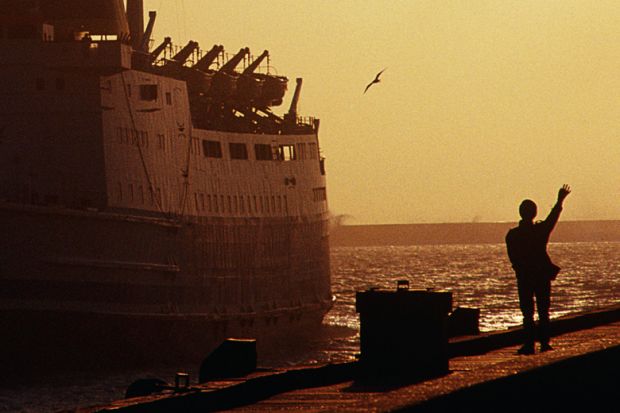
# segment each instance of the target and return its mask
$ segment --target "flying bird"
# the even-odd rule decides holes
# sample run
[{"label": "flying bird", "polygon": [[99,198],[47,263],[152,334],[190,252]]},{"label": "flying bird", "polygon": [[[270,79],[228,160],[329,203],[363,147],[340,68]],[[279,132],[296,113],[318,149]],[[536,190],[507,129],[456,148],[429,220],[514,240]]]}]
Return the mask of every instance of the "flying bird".
[{"label": "flying bird", "polygon": [[385,68],[379,72],[376,76],[374,80],[367,85],[364,91],[364,95],[366,92],[373,84],[378,83],[382,80],[380,80],[380,75],[388,68]]}]

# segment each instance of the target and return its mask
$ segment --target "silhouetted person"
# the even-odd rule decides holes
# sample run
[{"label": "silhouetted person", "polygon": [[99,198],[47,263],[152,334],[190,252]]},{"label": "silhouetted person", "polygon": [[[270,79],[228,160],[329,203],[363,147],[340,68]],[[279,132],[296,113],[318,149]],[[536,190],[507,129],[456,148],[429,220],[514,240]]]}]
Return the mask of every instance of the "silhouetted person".
[{"label": "silhouetted person", "polygon": [[506,236],[506,242],[508,255],[516,274],[520,306],[523,317],[523,322],[525,341],[518,354],[533,354],[536,335],[534,320],[534,298],[535,296],[539,322],[538,336],[541,344],[541,351],[547,351],[552,349],[550,345],[549,318],[551,283],[556,277],[560,268],[552,263],[547,252],[547,246],[550,235],[560,216],[563,201],[570,192],[570,187],[565,185],[559,190],[557,201],[548,216],[544,221],[534,223],[533,221],[537,213],[537,205],[531,200],[527,199],[522,202],[519,209],[521,220],[518,227],[510,229]]}]

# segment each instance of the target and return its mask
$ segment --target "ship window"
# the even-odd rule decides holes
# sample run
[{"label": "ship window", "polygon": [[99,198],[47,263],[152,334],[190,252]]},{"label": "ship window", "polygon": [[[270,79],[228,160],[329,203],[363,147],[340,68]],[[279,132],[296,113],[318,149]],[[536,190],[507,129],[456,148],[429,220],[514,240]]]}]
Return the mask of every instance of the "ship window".
[{"label": "ship window", "polygon": [[128,128],[123,128],[124,133],[122,139],[123,137],[123,139],[122,143],[131,144],[132,142],[132,137],[133,135],[130,129]]},{"label": "ship window", "polygon": [[127,144],[136,145],[137,145],[137,132],[136,130],[127,128]]},{"label": "ship window", "polygon": [[109,34],[106,34],[102,35],[91,35],[90,38],[91,40],[96,42],[107,41],[117,41],[118,39],[118,35]]},{"label": "ship window", "polygon": [[207,195],[207,201],[208,211],[211,212],[212,212],[212,200],[211,195]]},{"label": "ship window", "polygon": [[318,158],[318,154],[317,147],[316,143],[309,143],[308,145],[309,149],[310,159],[316,159]]},{"label": "ship window", "polygon": [[221,211],[222,213],[226,212],[226,208],[225,199],[224,195],[220,195],[220,201]]},{"label": "ship window", "polygon": [[144,147],[148,148],[149,146],[148,132],[144,131],[139,131],[139,144],[143,147]]},{"label": "ship window", "polygon": [[314,201],[317,202],[325,201],[326,199],[326,188],[324,187],[318,187],[320,188],[315,188],[313,189],[313,193]]},{"label": "ship window", "polygon": [[305,159],[306,159],[306,144],[304,143],[300,143],[297,145],[298,151],[298,159],[302,160]]},{"label": "ship window", "polygon": [[158,138],[159,148],[164,151],[166,150],[166,138],[164,134],[157,134]]},{"label": "ship window", "polygon": [[215,213],[219,213],[219,208],[218,199],[217,195],[214,195],[213,198],[214,211]]},{"label": "ship window", "polygon": [[130,201],[134,202],[134,197],[133,184],[128,184],[128,189],[129,197]]},{"label": "ship window", "polygon": [[36,89],[39,91],[41,91],[45,90],[46,85],[45,84],[45,79],[41,78],[37,78],[36,81]]},{"label": "ship window", "polygon": [[203,140],[202,142],[203,144],[203,148],[205,157],[218,158],[222,158],[222,152],[221,143],[218,141],[207,140]]},{"label": "ship window", "polygon": [[240,195],[238,201],[239,199],[239,207],[240,213],[245,214],[245,201],[244,196]]},{"label": "ship window", "polygon": [[297,160],[296,155],[295,146],[293,145],[280,145],[277,149],[277,159],[282,161],[286,161]]},{"label": "ship window", "polygon": [[140,96],[141,100],[148,101],[156,101],[158,97],[158,85],[154,84],[156,85],[140,85]]},{"label": "ship window", "polygon": [[166,92],[166,104],[168,105],[172,105],[172,96],[170,92]]},{"label": "ship window", "polygon": [[232,200],[231,196],[227,196],[228,204],[228,212],[231,213],[233,212]]},{"label": "ship window", "polygon": [[249,195],[247,198],[247,207],[248,213],[252,214],[252,205],[251,198]]},{"label": "ship window", "polygon": [[139,195],[141,204],[144,204],[145,199],[144,198],[144,194],[143,187],[141,184],[138,188]]},{"label": "ship window", "polygon": [[266,144],[254,144],[256,160],[272,160],[273,158],[272,150],[270,145]]},{"label": "ship window", "polygon": [[231,159],[248,159],[248,153],[246,144],[242,143],[230,143],[229,146],[230,155]]}]

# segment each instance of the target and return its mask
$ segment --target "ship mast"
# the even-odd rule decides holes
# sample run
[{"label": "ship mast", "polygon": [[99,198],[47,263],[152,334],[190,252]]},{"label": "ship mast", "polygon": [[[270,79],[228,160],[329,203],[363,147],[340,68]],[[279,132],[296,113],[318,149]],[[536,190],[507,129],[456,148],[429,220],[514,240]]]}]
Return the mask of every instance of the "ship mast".
[{"label": "ship mast", "polygon": [[127,16],[131,39],[131,44],[134,50],[140,50],[143,43],[144,29],[144,9],[143,0],[127,0]]}]

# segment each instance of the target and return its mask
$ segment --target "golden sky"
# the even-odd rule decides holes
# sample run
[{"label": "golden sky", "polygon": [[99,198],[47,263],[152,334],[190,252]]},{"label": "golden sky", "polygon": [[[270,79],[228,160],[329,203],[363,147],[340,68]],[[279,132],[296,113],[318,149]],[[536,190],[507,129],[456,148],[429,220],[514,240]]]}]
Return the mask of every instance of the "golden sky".
[{"label": "golden sky", "polygon": [[[332,213],[351,215],[351,224],[384,223],[517,221],[519,201],[527,197],[537,201],[540,215],[545,215],[554,202],[558,187],[567,182],[574,190],[565,203],[563,219],[620,219],[620,0],[471,0],[463,1],[417,0],[388,1],[334,0],[145,0],[146,10],[158,10],[155,42],[170,34],[178,45],[194,39],[205,49],[221,43],[231,54],[248,45],[255,56],[267,48],[270,52],[272,66],[291,79],[288,100],[275,112],[286,112],[296,77],[305,78],[299,107],[301,114],[321,118],[320,138],[323,154],[327,159],[328,197]],[[363,95],[364,86],[384,67],[383,80]]]}]

